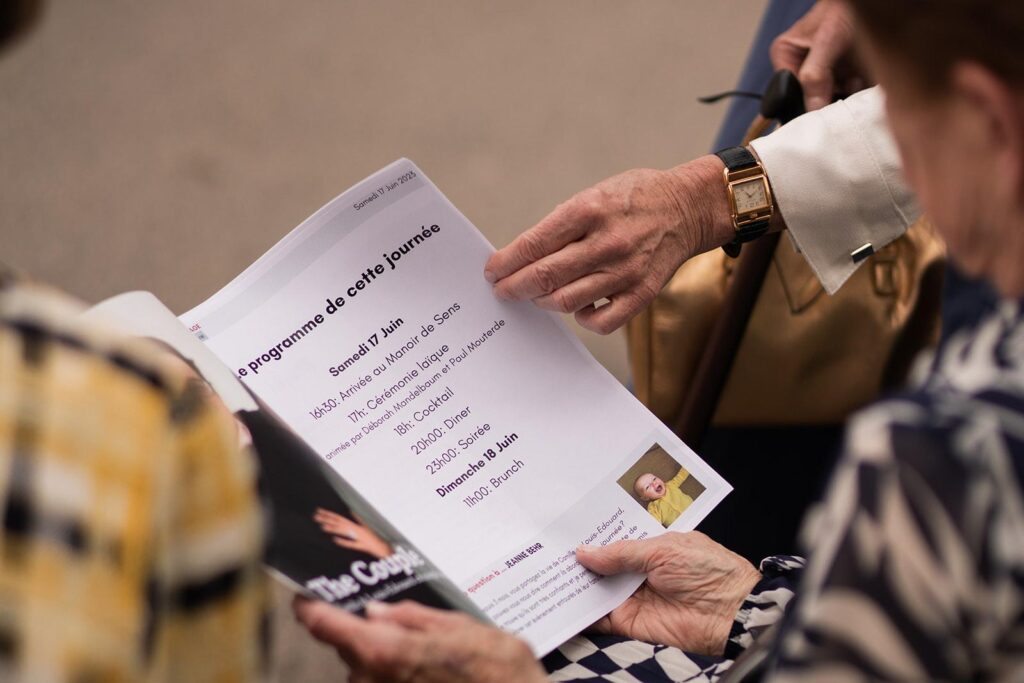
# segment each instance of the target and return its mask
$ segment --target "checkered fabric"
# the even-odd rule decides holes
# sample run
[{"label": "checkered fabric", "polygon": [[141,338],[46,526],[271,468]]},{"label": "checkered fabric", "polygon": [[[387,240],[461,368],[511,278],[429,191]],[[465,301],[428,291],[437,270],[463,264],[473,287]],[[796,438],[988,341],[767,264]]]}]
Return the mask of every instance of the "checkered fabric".
[{"label": "checkered fabric", "polygon": [[730,667],[732,660],[688,654],[678,649],[615,636],[581,635],[570,640],[543,660],[551,681],[614,681],[620,683],[632,683],[654,681],[678,681],[713,682]]},{"label": "checkered fabric", "polygon": [[577,681],[602,680],[633,683],[642,682],[685,681],[695,683],[714,683],[729,669],[733,662],[761,633],[782,617],[804,565],[802,558],[787,556],[773,556],[761,562],[762,578],[743,602],[734,621],[724,655],[719,657],[690,654],[677,649],[616,636],[598,635],[580,635],[570,640],[545,658],[543,662],[552,681]]},{"label": "checkered fabric", "polygon": [[0,286],[0,681],[24,681],[248,681],[263,678],[267,592],[259,561],[262,549],[262,523],[255,495],[253,461],[238,449],[237,430],[230,418],[148,344],[97,330],[77,320],[78,306],[54,293],[10,282]]}]

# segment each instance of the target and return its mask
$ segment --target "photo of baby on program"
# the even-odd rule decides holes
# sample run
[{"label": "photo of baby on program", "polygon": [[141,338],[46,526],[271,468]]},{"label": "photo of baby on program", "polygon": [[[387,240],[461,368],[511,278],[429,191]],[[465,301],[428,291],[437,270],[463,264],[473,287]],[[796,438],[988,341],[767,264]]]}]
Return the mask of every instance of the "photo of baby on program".
[{"label": "photo of baby on program", "polygon": [[675,460],[659,444],[654,444],[616,481],[637,503],[643,507],[666,528],[675,522],[705,489],[703,485]]}]

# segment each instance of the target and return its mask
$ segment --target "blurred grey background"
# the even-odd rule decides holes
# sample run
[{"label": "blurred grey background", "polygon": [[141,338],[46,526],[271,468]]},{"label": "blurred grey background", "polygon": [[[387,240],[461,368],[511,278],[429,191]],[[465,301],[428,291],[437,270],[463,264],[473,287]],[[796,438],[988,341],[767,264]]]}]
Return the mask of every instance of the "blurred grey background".
[{"label": "blurred grey background", "polygon": [[[0,54],[0,260],[92,302],[128,289],[150,289],[179,313],[213,293],[318,207],[359,179],[402,155],[413,159],[496,246],[502,246],[572,194],[612,174],[634,167],[666,168],[706,152],[724,108],[699,105],[696,96],[732,87],[766,0],[526,1],[507,3],[456,1],[411,2],[226,0],[49,0],[34,31]],[[331,652],[313,645],[292,624],[287,596],[279,591],[276,648],[280,681],[339,680],[343,672]],[[603,338],[583,333],[588,348],[621,380],[627,376],[622,334]]]}]

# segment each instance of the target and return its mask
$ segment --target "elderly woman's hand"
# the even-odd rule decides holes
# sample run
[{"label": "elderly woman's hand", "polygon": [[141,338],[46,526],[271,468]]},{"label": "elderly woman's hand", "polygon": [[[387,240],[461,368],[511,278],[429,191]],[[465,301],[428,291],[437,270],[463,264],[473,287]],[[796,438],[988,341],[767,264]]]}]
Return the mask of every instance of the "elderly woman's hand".
[{"label": "elderly woman's hand", "polygon": [[363,619],[325,603],[297,598],[294,604],[296,616],[316,638],[335,647],[352,669],[352,682],[395,681],[424,683],[495,682],[515,681],[527,683],[546,681],[543,671],[526,643],[493,627],[484,625],[464,614],[433,609],[408,601],[395,604],[371,603],[367,608],[367,618]]},{"label": "elderly woman's hand", "polygon": [[723,652],[737,610],[761,576],[749,562],[698,532],[679,533],[671,532],[651,539],[619,541],[604,547],[581,546],[577,551],[577,560],[591,571],[605,575],[630,572],[647,574],[647,581],[628,600],[594,625],[594,630],[677,647],[689,652],[718,655]]}]

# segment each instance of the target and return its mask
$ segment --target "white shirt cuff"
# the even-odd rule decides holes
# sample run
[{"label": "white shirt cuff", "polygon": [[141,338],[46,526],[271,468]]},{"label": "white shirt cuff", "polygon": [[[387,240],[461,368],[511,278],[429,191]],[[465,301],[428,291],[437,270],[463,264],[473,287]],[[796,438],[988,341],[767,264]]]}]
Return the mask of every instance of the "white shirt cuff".
[{"label": "white shirt cuff", "polygon": [[775,132],[752,143],[768,175],[776,203],[797,246],[802,252],[828,293],[833,295],[858,267],[850,254],[869,243],[876,251],[900,236],[921,212],[902,176],[899,155],[885,119],[884,95],[877,86],[817,111],[799,117]]}]

